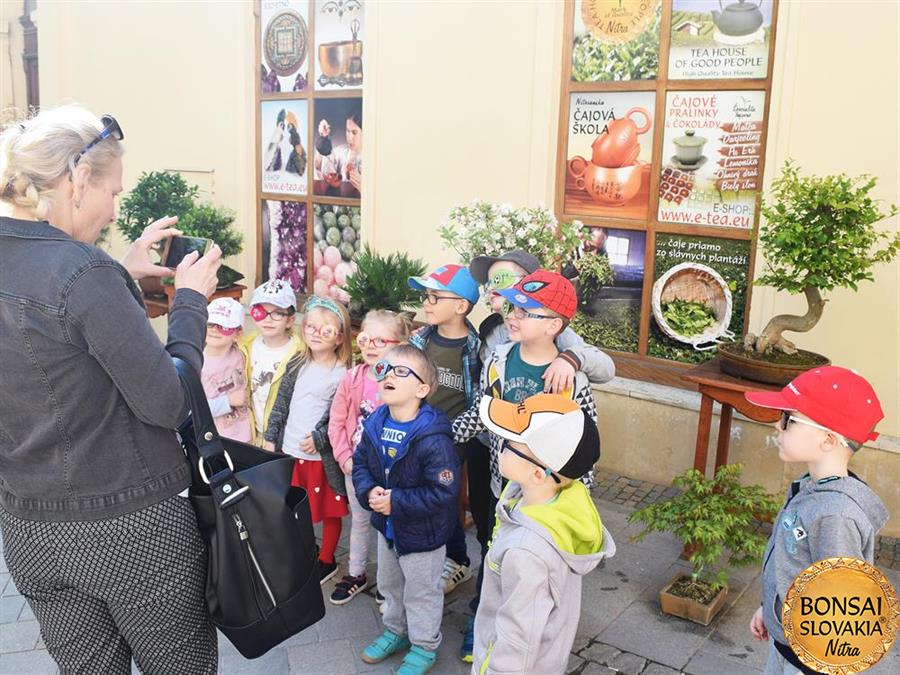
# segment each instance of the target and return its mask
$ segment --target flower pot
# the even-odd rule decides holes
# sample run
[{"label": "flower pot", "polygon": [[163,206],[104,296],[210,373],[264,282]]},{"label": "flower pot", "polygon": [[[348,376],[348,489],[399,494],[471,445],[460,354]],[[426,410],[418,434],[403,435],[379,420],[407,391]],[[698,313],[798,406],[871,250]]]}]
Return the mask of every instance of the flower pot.
[{"label": "flower pot", "polygon": [[145,296],[156,297],[166,297],[166,290],[162,283],[162,279],[159,277],[145,277],[138,280],[137,282],[142,291]]},{"label": "flower pot", "polygon": [[705,605],[693,599],[676,595],[670,592],[671,587],[677,582],[688,577],[680,572],[661,590],[659,596],[661,609],[664,613],[691,621],[705,626],[709,624],[719,611],[723,608],[728,589],[727,585],[722,587],[710,603]]},{"label": "flower pot", "polygon": [[736,342],[732,344],[719,344],[718,353],[721,370],[729,375],[754,381],[784,386],[801,373],[813,368],[830,365],[830,360],[823,355],[799,349],[798,355],[786,355],[778,352],[771,358],[760,357],[744,349],[742,344]]}]

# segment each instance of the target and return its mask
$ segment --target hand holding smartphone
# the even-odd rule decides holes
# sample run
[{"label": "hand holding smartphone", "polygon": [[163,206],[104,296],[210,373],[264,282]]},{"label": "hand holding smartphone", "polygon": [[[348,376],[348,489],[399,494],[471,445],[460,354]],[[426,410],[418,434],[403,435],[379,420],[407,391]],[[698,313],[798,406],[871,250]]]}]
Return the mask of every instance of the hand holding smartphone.
[{"label": "hand holding smartphone", "polygon": [[173,236],[166,240],[166,243],[161,256],[161,265],[172,269],[176,268],[187,255],[195,251],[197,251],[201,257],[208,253],[213,244],[212,240],[206,238],[182,236]]}]

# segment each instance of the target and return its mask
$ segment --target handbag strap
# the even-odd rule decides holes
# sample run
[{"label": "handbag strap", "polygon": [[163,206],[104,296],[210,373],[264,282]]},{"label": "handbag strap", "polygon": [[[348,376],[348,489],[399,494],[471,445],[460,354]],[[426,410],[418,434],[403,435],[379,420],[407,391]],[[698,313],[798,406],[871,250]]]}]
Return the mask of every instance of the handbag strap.
[{"label": "handbag strap", "polygon": [[196,446],[201,457],[205,460],[212,460],[218,458],[224,459],[225,451],[219,435],[198,375],[192,366],[179,357],[173,357],[173,361],[188,398],[190,409],[190,417],[195,437]]}]

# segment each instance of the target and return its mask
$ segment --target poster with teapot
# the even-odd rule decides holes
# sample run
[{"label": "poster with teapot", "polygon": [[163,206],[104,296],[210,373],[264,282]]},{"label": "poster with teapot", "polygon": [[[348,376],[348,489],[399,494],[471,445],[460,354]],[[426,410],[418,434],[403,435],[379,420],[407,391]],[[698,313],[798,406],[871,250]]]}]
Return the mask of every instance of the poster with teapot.
[{"label": "poster with teapot", "polygon": [[732,78],[763,79],[767,76],[773,0],[674,0],[673,9],[668,75],[670,79],[711,79]]},{"label": "poster with teapot", "polygon": [[308,58],[311,47],[311,37],[308,26],[308,16],[309,4],[306,0],[260,0],[260,25],[261,29],[260,44],[260,65],[261,91],[263,95],[276,93],[305,91],[308,85]]},{"label": "poster with teapot", "polygon": [[363,81],[363,46],[364,0],[316,0],[314,7],[315,15],[315,36],[316,54],[314,60],[315,88],[319,90],[344,90],[361,89]]},{"label": "poster with teapot", "polygon": [[662,0],[575,0],[574,7],[571,80],[575,82],[597,82],[643,80],[656,79],[658,70]]},{"label": "poster with teapot", "polygon": [[655,91],[634,92],[575,92],[570,95],[569,106],[564,203],[564,212],[571,215],[646,220],[648,213],[655,105]]},{"label": "poster with teapot", "polygon": [[308,100],[274,100],[261,102],[260,145],[262,156],[262,192],[272,194],[306,195],[308,190],[306,134],[308,127]]},{"label": "poster with teapot", "polygon": [[665,110],[666,114],[660,168],[658,220],[664,222],[749,229],[753,227],[763,164],[762,143],[765,91],[671,91],[667,93]]}]

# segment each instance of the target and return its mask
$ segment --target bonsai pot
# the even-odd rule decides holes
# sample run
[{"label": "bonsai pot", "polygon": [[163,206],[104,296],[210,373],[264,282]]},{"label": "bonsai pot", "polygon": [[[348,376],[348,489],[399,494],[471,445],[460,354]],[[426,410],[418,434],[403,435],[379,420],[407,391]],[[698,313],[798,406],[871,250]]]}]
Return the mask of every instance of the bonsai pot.
[{"label": "bonsai pot", "polygon": [[761,356],[751,351],[745,350],[742,344],[736,343],[718,345],[718,353],[721,370],[730,375],[754,381],[784,386],[801,373],[813,368],[830,365],[830,360],[823,355],[801,349],[794,356],[777,352],[772,355]]},{"label": "bonsai pot", "polygon": [[709,624],[719,611],[723,608],[728,589],[727,585],[721,588],[709,604],[703,604],[696,600],[671,593],[672,587],[681,580],[689,578],[686,574],[679,573],[661,590],[659,596],[661,609],[664,613],[691,621],[705,626]]},{"label": "bonsai pot", "polygon": [[145,277],[138,280],[137,282],[142,291],[145,296],[156,297],[166,297],[166,291],[164,286],[160,277]]}]

